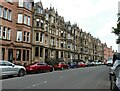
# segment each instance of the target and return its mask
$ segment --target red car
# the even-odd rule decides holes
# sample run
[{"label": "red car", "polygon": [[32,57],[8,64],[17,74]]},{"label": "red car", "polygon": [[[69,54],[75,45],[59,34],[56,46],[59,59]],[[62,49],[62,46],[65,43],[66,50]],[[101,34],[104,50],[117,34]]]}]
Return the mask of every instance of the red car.
[{"label": "red car", "polygon": [[31,64],[27,66],[26,67],[26,72],[29,73],[34,73],[47,72],[52,72],[53,71],[53,67],[45,63],[35,63]]},{"label": "red car", "polygon": [[53,66],[55,70],[60,69],[60,70],[67,69],[68,69],[69,66],[64,62],[59,62],[59,63]]},{"label": "red car", "polygon": [[86,66],[84,62],[80,62],[78,63],[79,67],[85,67]]}]

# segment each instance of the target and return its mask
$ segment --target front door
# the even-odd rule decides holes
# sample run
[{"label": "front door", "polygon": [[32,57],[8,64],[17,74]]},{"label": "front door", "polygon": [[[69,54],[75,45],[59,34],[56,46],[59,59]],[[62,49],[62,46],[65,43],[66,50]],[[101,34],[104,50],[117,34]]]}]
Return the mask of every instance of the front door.
[{"label": "front door", "polygon": [[8,49],[8,60],[9,62],[13,62],[13,49]]}]

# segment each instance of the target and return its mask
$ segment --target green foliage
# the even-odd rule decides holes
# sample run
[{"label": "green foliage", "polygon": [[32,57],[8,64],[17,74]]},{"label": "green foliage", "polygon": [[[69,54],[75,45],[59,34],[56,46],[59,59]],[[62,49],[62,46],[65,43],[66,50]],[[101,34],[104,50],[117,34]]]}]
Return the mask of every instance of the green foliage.
[{"label": "green foliage", "polygon": [[117,28],[112,27],[112,33],[113,33],[118,36],[118,39],[116,39],[116,43],[119,44],[120,42],[120,21],[117,25]]}]

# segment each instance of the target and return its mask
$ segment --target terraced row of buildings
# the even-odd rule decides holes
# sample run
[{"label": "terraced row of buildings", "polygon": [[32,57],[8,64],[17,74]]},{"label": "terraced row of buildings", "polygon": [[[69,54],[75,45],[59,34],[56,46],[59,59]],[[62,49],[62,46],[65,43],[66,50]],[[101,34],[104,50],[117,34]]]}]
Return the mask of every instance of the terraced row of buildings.
[{"label": "terraced row of buildings", "polygon": [[[5,60],[7,60],[14,63],[18,63],[23,65],[25,63],[29,64],[30,63],[35,61],[39,61],[41,62],[46,60],[47,59],[57,59],[61,58],[65,61],[67,61],[73,59],[77,59],[85,61],[90,60],[107,60],[107,56],[105,59],[105,48],[108,48],[106,44],[101,43],[100,39],[94,37],[89,33],[84,32],[77,24],[71,24],[71,22],[70,21],[66,22],[63,17],[59,15],[57,11],[52,7],[44,9],[41,1],[36,3],[35,4],[33,0],[17,0],[17,2],[13,2],[13,0],[1,0],[0,3],[0,45],[1,43],[0,49],[2,53],[1,54],[0,59]],[[112,48],[110,48],[107,53],[108,57],[111,57],[113,53]]]}]

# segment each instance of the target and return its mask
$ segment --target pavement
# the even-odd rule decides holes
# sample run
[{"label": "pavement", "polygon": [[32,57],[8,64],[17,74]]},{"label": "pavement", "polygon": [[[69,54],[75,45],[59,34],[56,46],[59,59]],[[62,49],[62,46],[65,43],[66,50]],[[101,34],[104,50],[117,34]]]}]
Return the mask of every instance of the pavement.
[{"label": "pavement", "polygon": [[34,74],[30,74],[23,77],[16,77],[4,79],[2,81],[2,89],[34,89],[108,89],[110,88],[109,75],[109,69],[110,67],[103,65],[99,66],[87,67],[82,68],[70,69],[69,70],[55,71],[46,73]]}]

